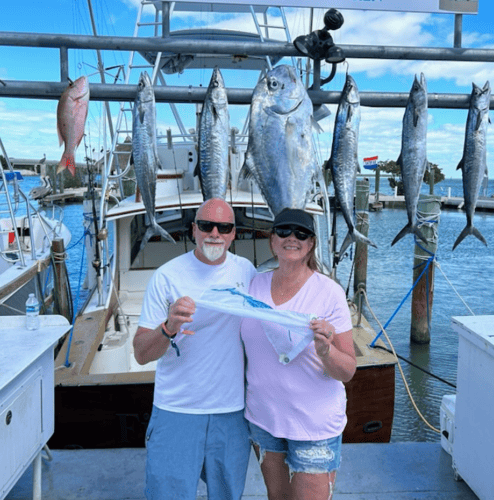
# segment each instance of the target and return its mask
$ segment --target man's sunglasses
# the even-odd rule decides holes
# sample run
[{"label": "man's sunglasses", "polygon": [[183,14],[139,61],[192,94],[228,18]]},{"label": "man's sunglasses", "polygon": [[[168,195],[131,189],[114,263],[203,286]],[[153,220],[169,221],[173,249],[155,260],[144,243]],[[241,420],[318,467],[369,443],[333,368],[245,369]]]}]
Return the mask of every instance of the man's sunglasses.
[{"label": "man's sunglasses", "polygon": [[293,233],[298,240],[303,241],[314,235],[312,232],[308,232],[305,230],[301,229],[297,226],[279,226],[273,229],[273,231],[275,234],[281,238],[286,238]]},{"label": "man's sunglasses", "polygon": [[208,233],[212,232],[215,226],[220,234],[227,234],[231,233],[234,227],[234,223],[221,222],[217,222],[201,220],[196,220],[196,224],[200,231]]}]

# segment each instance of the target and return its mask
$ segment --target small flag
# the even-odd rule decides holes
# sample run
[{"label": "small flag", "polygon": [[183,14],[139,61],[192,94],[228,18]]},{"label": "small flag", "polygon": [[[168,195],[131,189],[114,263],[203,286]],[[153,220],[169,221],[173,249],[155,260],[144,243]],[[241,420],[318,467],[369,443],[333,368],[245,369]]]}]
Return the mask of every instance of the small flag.
[{"label": "small flag", "polygon": [[364,158],[363,161],[363,165],[365,169],[375,169],[377,168],[377,164],[378,156],[375,156],[373,157]]}]

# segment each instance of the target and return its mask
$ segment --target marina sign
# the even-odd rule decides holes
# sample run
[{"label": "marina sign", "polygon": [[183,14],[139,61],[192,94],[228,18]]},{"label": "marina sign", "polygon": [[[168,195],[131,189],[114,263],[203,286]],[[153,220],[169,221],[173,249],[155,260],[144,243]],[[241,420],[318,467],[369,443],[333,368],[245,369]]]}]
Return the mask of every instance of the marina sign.
[{"label": "marina sign", "polygon": [[[324,8],[371,10],[407,12],[444,13],[477,14],[478,8],[479,0],[414,0],[410,2],[402,0],[283,0],[283,6],[286,7]],[[245,5],[247,3],[255,7],[274,5],[268,0],[215,0],[214,4],[211,4],[211,0],[196,0],[192,3],[185,0],[177,0],[176,10],[182,10],[177,6],[182,2],[192,5],[196,4],[200,11],[200,4],[209,4],[212,10],[222,10],[214,7],[223,4]]]}]

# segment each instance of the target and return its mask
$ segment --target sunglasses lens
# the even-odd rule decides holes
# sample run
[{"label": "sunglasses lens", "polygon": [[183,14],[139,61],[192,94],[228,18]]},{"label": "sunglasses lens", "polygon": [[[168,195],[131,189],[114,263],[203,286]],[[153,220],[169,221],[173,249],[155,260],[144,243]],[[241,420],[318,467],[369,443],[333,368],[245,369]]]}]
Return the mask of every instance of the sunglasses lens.
[{"label": "sunglasses lens", "polygon": [[289,228],[277,227],[275,230],[276,235],[280,237],[281,238],[287,238],[292,232],[293,231]]},{"label": "sunglasses lens", "polygon": [[296,228],[295,227],[279,226],[274,229],[275,234],[281,238],[286,238],[293,233],[298,240],[303,241],[309,238],[312,234]]},{"label": "sunglasses lens", "polygon": [[301,241],[305,241],[310,235],[308,233],[298,230],[294,230],[294,234],[297,239]]},{"label": "sunglasses lens", "polygon": [[215,225],[218,229],[219,233],[224,234],[229,234],[233,230],[234,224],[232,223],[215,223]]},{"label": "sunglasses lens", "polygon": [[212,231],[214,227],[213,223],[208,221],[198,220],[197,223],[197,225],[200,231],[202,232],[206,232],[208,233]]},{"label": "sunglasses lens", "polygon": [[231,233],[234,227],[234,223],[227,223],[207,221],[202,220],[198,220],[196,223],[200,231],[209,233],[213,231],[215,226],[220,234],[227,234]]}]

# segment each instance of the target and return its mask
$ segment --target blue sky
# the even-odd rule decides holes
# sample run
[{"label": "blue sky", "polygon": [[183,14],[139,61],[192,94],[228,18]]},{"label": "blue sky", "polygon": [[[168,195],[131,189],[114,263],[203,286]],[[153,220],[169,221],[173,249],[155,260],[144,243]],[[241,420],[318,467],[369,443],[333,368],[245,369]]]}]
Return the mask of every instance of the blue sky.
[{"label": "blue sky", "polygon": [[[482,87],[488,79],[494,86],[494,67],[492,63],[467,63],[352,59],[348,61],[348,69],[362,91],[409,92],[416,73],[425,72],[429,92],[470,94],[473,82]],[[453,47],[454,15],[345,10],[343,27],[333,34],[336,43],[342,44],[441,47]],[[56,100],[0,99],[0,135],[10,157],[40,159],[45,153],[49,160],[58,160],[62,153],[56,133]],[[0,31],[91,34],[91,28],[86,0],[24,0],[16,13],[4,9],[0,18]],[[462,155],[467,110],[445,110],[429,109],[428,160],[441,166],[447,177],[462,177],[456,167]],[[360,130],[359,158],[378,155],[380,160],[398,159],[401,141],[401,124],[404,108],[363,108]],[[15,47],[0,47],[0,80],[59,81],[59,50]],[[137,12],[137,0],[92,0],[98,33],[104,35],[132,36]],[[489,0],[479,0],[479,15],[463,15],[463,47],[494,48],[494,7]],[[252,22],[246,17],[216,16],[197,13],[191,17],[179,19],[172,29],[186,25],[202,25],[209,23],[216,27],[251,30]],[[72,80],[83,74],[89,75],[92,82],[99,82],[99,76],[95,75],[96,57],[94,51],[69,50],[69,74]],[[91,102],[86,130],[88,147],[96,151],[103,147],[101,128],[102,103]],[[320,159],[329,157],[336,106],[329,106],[334,114],[320,122],[323,130],[317,137]],[[209,85],[210,71],[186,72],[180,75],[166,77],[169,85]],[[309,31],[308,10],[288,9],[287,14],[293,37]],[[224,75],[227,86],[249,88],[255,86],[255,74],[246,79],[227,71]],[[129,54],[121,52],[103,52],[104,66],[126,64]],[[168,127],[176,130],[165,105],[159,105],[158,120],[160,130],[164,133]],[[334,80],[323,89],[339,91],[343,87],[347,65],[342,64]],[[248,107],[231,108],[232,124],[241,129],[241,117]],[[493,125],[488,130],[488,165],[494,160],[494,144]],[[322,28],[324,10],[315,10],[314,29]],[[195,126],[195,111],[189,109],[186,114],[191,123],[186,123],[186,129]],[[77,161],[82,162],[85,155],[83,144],[77,151]],[[112,114],[118,114],[118,107],[112,104]],[[323,77],[329,69],[323,67]],[[107,82],[113,77],[107,74]]]}]

